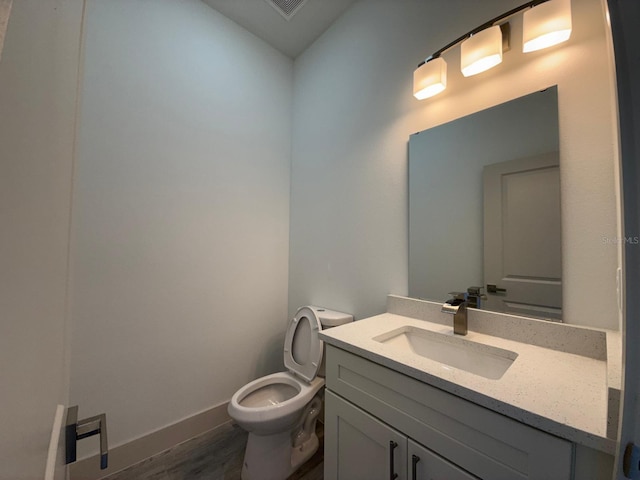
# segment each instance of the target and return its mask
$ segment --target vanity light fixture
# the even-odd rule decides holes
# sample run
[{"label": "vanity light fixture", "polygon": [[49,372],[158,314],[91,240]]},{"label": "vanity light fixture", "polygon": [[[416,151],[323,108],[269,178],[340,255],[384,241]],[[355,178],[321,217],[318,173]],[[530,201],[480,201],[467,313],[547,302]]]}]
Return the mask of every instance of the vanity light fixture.
[{"label": "vanity light fixture", "polygon": [[413,82],[414,88],[414,96],[420,100],[428,98],[441,92],[446,88],[447,76],[447,64],[441,56],[422,63],[414,72]]},{"label": "vanity light fixture", "polygon": [[523,52],[530,52],[546,48],[563,42],[569,39],[572,30],[571,9],[571,0],[553,0],[539,5],[523,13]]},{"label": "vanity light fixture", "polygon": [[523,11],[523,52],[529,52],[552,46],[567,40],[571,32],[571,0],[533,0],[511,10],[479,26],[435,52],[416,68],[413,78],[414,83],[413,94],[419,101],[433,96],[444,90],[447,84],[447,63],[440,55],[457,45],[461,44],[461,70],[465,77],[477,74],[487,70],[502,62],[502,54],[509,49],[509,39],[510,27],[507,19]]},{"label": "vanity light fixture", "polygon": [[487,70],[497,65],[502,62],[503,54],[503,36],[501,26],[495,25],[478,32],[461,42],[461,68],[462,74],[466,77],[478,74]]}]

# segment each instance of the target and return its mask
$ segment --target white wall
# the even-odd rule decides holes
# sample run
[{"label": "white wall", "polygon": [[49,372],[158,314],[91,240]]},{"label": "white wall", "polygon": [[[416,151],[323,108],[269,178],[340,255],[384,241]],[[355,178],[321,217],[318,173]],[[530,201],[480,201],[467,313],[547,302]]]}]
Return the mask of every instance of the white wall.
[{"label": "white wall", "polygon": [[407,144],[409,135],[557,83],[559,100],[562,193],[564,299],[565,322],[618,329],[615,283],[617,246],[604,244],[603,237],[616,237],[616,202],[614,168],[613,107],[600,0],[573,0],[574,29],[571,41],[550,50],[525,55],[521,53],[521,15],[512,21],[512,48],[501,65],[481,75],[464,79],[459,71],[459,47],[444,55],[449,65],[448,89],[439,96],[422,102],[412,98],[412,72],[421,60],[461,34],[522,2],[504,0],[481,2],[466,0],[426,2],[407,0],[401,2],[359,1],[295,62],[289,294],[289,312],[301,304],[314,303],[354,313],[357,319],[384,311],[386,293],[407,294]]},{"label": "white wall", "polygon": [[65,361],[65,318],[74,127],[82,0],[21,0],[13,3],[0,64],[0,410],[0,479],[14,480],[43,478],[48,444],[57,403],[67,403],[68,373]]},{"label": "white wall", "polygon": [[73,319],[71,400],[79,404],[81,416],[107,412],[110,445],[115,446],[228,400],[238,387],[255,378],[281,368],[283,334],[287,319],[288,236],[292,82],[292,61],[197,0],[93,0],[88,2],[78,166],[75,180],[72,251]]}]

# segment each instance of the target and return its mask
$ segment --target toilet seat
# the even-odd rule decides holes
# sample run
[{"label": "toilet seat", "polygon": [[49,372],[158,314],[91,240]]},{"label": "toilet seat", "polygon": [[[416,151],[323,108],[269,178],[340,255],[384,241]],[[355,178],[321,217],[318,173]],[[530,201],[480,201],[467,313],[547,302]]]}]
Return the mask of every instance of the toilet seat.
[{"label": "toilet seat", "polygon": [[309,382],[310,382],[316,377],[322,363],[323,355],[323,343],[319,337],[319,332],[323,329],[317,314],[312,308],[306,307],[302,307],[296,313],[289,323],[285,338],[284,349],[284,364],[288,371]]}]

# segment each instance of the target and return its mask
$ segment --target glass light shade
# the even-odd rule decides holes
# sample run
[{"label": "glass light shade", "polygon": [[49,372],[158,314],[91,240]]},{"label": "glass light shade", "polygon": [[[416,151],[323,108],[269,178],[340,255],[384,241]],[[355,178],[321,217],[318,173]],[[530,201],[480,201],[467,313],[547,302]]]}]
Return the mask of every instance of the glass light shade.
[{"label": "glass light shade", "polygon": [[496,25],[483,30],[462,42],[461,47],[461,68],[462,72],[465,77],[471,76],[485,71],[497,65],[502,62],[502,34],[500,26]]},{"label": "glass light shade", "polygon": [[571,0],[552,0],[538,5],[526,11],[523,15],[523,52],[527,53],[549,47],[563,42],[569,39],[572,30],[571,9]]},{"label": "glass light shade", "polygon": [[447,64],[443,58],[437,57],[423,64],[414,71],[413,82],[413,94],[417,99],[422,100],[433,96],[441,92],[446,88],[447,80]]}]

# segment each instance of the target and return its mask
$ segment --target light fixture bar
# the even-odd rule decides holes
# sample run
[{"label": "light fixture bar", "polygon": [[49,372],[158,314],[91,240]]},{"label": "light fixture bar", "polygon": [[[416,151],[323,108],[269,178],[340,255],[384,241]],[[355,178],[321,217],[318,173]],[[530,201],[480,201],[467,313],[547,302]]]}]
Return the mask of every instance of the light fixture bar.
[{"label": "light fixture bar", "polygon": [[498,16],[473,29],[435,52],[424,61],[419,64],[418,68],[431,60],[439,57],[448,50],[474,35],[488,28],[493,26],[506,19],[526,9],[531,8],[551,0],[533,0],[521,5]]},{"label": "light fixture bar", "polygon": [[510,28],[509,19],[519,13],[525,11],[523,17],[523,52],[529,52],[549,47],[567,40],[571,33],[571,0],[531,0],[482,24],[456,39],[435,52],[418,65],[414,72],[413,85],[414,96],[420,100],[436,95],[445,89],[447,84],[446,75],[447,65],[441,55],[453,47],[460,45],[461,49],[460,62],[463,76],[467,77],[481,73],[501,63],[503,59],[503,53],[510,49]]}]

